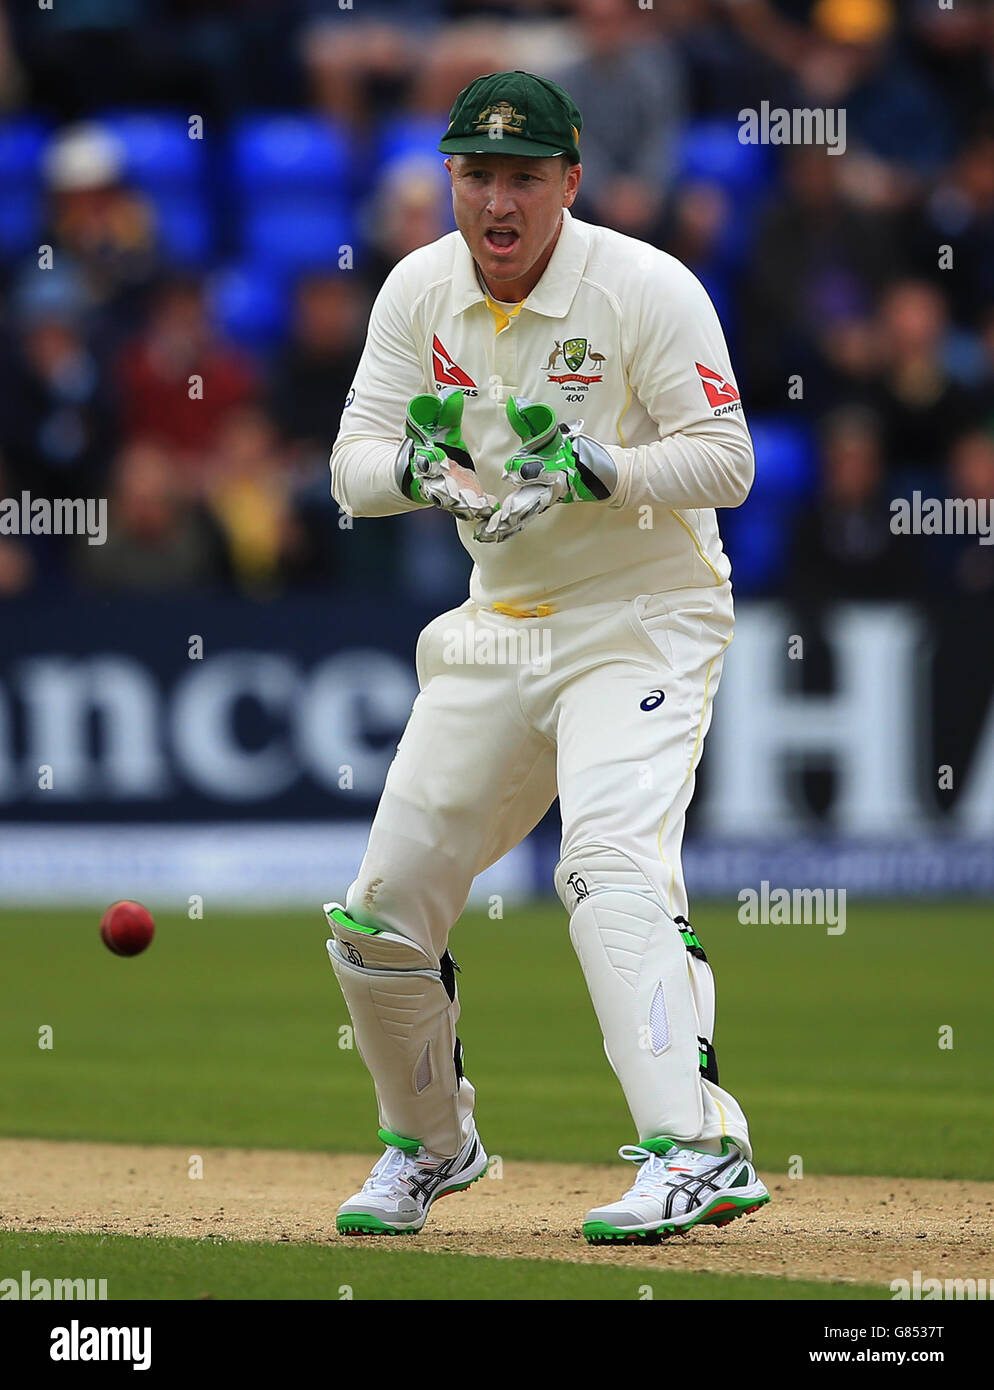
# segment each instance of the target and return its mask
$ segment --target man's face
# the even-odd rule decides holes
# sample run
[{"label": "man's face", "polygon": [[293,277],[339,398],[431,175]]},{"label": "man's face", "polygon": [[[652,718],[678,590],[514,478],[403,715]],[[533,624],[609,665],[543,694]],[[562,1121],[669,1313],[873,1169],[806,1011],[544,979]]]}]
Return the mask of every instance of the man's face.
[{"label": "man's face", "polygon": [[518,282],[538,277],[549,259],[560,222],[562,208],[573,204],[580,179],[580,165],[573,165],[566,169],[558,156],[543,158],[512,155],[454,155],[444,161],[450,174],[456,223],[487,282]]}]

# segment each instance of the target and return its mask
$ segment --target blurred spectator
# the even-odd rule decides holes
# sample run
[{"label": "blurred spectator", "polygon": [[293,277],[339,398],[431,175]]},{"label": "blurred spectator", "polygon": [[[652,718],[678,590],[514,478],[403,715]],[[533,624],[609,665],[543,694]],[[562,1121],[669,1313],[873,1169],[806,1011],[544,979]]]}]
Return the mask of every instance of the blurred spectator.
[{"label": "blurred spectator", "polygon": [[272,419],[258,406],[246,405],[229,411],[220,428],[207,486],[209,505],[225,535],[236,583],[246,591],[267,591],[281,586],[292,566],[296,540],[290,496],[290,480]]},{"label": "blurred spectator", "polygon": [[827,314],[821,330],[816,336],[816,346],[820,361],[818,368],[806,381],[805,404],[817,416],[843,403],[873,403],[876,383],[882,360],[881,328],[877,316],[861,310],[860,306],[840,306],[837,312]]},{"label": "blurred spectator", "polygon": [[689,103],[697,115],[736,114],[744,107],[757,108],[764,99],[775,105],[784,105],[792,85],[791,73],[799,59],[807,34],[801,26],[790,24],[768,0],[674,0],[658,10],[678,49],[686,74]]},{"label": "blurred spectator", "polygon": [[702,181],[684,184],[675,195],[664,223],[662,243],[665,250],[688,266],[706,284],[728,275],[737,255],[728,248],[727,232],[732,211],[727,193],[716,184]]},{"label": "blurred spectator", "polygon": [[[929,538],[939,557],[940,577],[947,591],[962,598],[977,597],[994,598],[994,537],[968,534],[944,536]],[[972,499],[978,503],[978,521],[989,528],[994,515],[994,435],[981,431],[973,431],[958,437],[951,450],[944,491],[949,498]]]},{"label": "blurred spectator", "polygon": [[[26,593],[33,585],[36,575],[36,566],[30,548],[30,541],[12,536],[0,535],[0,601]],[[12,497],[15,489],[0,458],[0,498]]]},{"label": "blurred spectator", "polygon": [[885,469],[882,457],[880,425],[872,414],[859,408],[844,408],[823,420],[821,434],[821,492],[815,509],[797,525],[793,538],[792,592],[798,597],[817,600],[911,598],[914,587],[913,550],[918,538],[894,535],[891,530],[890,498],[884,492]]},{"label": "blurred spectator", "polygon": [[[441,118],[441,130],[445,127],[450,109],[460,91],[482,74],[526,66],[518,49],[513,26],[490,15],[483,14],[469,17],[436,29],[426,29],[419,24],[416,31],[417,57],[413,67],[408,107],[415,115]],[[486,8],[475,4],[477,10]]]},{"label": "blurred spectator", "polygon": [[467,591],[471,562],[453,527],[446,524],[447,519],[441,509],[427,509],[418,513],[405,513],[398,518],[403,539],[398,577],[404,592],[415,595],[424,602],[453,607],[462,602]]},{"label": "blurred spectator", "polygon": [[901,262],[889,222],[849,203],[840,191],[840,159],[817,147],[795,147],[786,154],[786,187],[771,204],[759,224],[752,261],[743,287],[742,316],[750,335],[741,358],[753,408],[782,409],[787,399],[787,378],[796,373],[813,380],[820,364],[816,343],[826,321],[865,315],[875,295],[898,272]]},{"label": "blurred spectator", "polygon": [[934,0],[912,0],[904,8],[911,11],[909,23],[914,41],[912,50],[917,64],[942,88],[944,103],[955,112],[960,133],[967,134],[979,113],[994,103],[994,16],[988,0],[955,0],[955,5],[940,5]]},{"label": "blurred spectator", "polygon": [[800,68],[797,105],[837,107],[845,109],[847,148],[845,172],[850,190],[867,203],[887,207],[903,202],[918,179],[933,175],[952,151],[952,131],[941,96],[906,54],[892,44],[897,14],[892,0],[817,0],[812,10],[813,36]]},{"label": "blurred spectator", "polygon": [[653,31],[647,32],[640,13],[625,0],[578,0],[576,18],[587,55],[581,61],[558,72],[555,78],[568,90],[582,113],[583,127],[579,144],[583,170],[577,214],[641,239],[654,239],[667,189],[673,175],[676,139],[685,115],[683,72],[676,51]]},{"label": "blurred spectator", "polygon": [[20,54],[29,75],[32,103],[71,117],[91,107],[95,92],[104,106],[161,105],[199,113],[233,109],[236,105],[292,103],[300,84],[289,39],[301,0],[72,0],[72,4],[46,3],[11,6]]},{"label": "blurred spectator", "polygon": [[0,601],[18,596],[28,591],[34,580],[35,568],[30,553],[23,542],[6,537],[0,537]]},{"label": "blurred spectator", "polygon": [[[377,117],[389,108],[402,106],[407,99],[412,66],[410,38],[394,24],[339,13],[334,20],[320,20],[303,31],[300,38],[301,58],[310,90],[311,104],[317,111],[346,123],[357,133],[368,131]],[[445,105],[443,96],[437,105]]]},{"label": "blurred spectator", "polygon": [[947,306],[938,290],[925,282],[909,280],[895,285],[884,298],[880,311],[883,363],[872,398],[882,420],[887,462],[891,471],[938,473],[951,434],[967,428],[976,411],[968,392],[954,380],[944,360],[943,349],[948,323]]},{"label": "blurred spectator", "polygon": [[144,0],[74,0],[73,5],[12,5],[10,19],[30,81],[30,94],[34,103],[72,118],[91,103],[95,91],[104,101],[135,100],[149,89],[139,80],[145,66],[137,27],[149,17]]},{"label": "blurred spectator", "polygon": [[369,248],[365,263],[371,283],[379,285],[397,262],[412,251],[433,241],[453,230],[455,226],[451,208],[451,185],[440,154],[437,159],[416,154],[386,166],[366,211],[366,238]]},{"label": "blurred spectator", "polygon": [[88,302],[82,284],[73,273],[57,268],[32,271],[16,289],[11,306],[15,335],[12,358],[7,365],[5,390],[0,396],[0,443],[6,458],[11,485],[39,496],[93,496],[99,490],[117,437],[108,384],[82,331]]},{"label": "blurred spectator", "polygon": [[137,324],[148,290],[160,268],[154,214],[146,199],[123,184],[124,155],[118,140],[98,124],[79,124],[60,131],[45,153],[44,174],[49,196],[48,227],[42,242],[52,246],[55,267],[72,269],[81,277],[94,309],[94,331],[99,349],[109,352]]},{"label": "blurred spectator", "polygon": [[216,338],[207,317],[202,286],[196,279],[179,277],[168,282],[157,292],[144,333],[126,348],[118,371],[125,439],[153,438],[172,447],[187,470],[204,467],[229,410],[255,397],[259,386],[255,369],[243,355]]},{"label": "blurred spectator", "polygon": [[344,403],[362,349],[368,296],[353,275],[306,277],[297,287],[290,341],[277,359],[271,376],[270,411],[285,440],[297,445],[298,453],[309,459],[318,459],[323,473],[339,426]]},{"label": "blurred spectator", "polygon": [[18,105],[23,98],[26,84],[25,76],[12,42],[9,19],[3,8],[0,8],[0,109],[11,109]]},{"label": "blurred spectator", "polygon": [[172,592],[224,584],[230,570],[222,536],[205,509],[185,493],[168,450],[156,443],[139,439],[131,442],[115,462],[108,506],[108,532],[106,544],[92,546],[81,540],[76,549],[77,570],[85,585],[124,592]]},{"label": "blurred spectator", "polygon": [[[12,110],[0,247],[52,245],[54,270],[0,268],[11,294],[1,349],[0,441],[8,486],[58,494],[100,491],[115,456],[111,541],[79,557],[91,583],[135,588],[233,581],[253,595],[306,584],[387,591],[404,584],[441,603],[464,596],[468,559],[446,517],[422,514],[347,523],[328,494],[327,457],[363,338],[368,301],[398,259],[454,229],[447,178],[435,146],[456,92],[482,73],[513,67],[548,73],[569,88],[584,113],[579,214],[665,246],[703,279],[724,320],[747,407],[758,424],[770,412],[768,476],[777,475],[774,439],[824,417],[824,490],[816,511],[801,522],[797,558],[801,588],[827,596],[911,592],[911,558],[934,563],[936,579],[957,593],[984,592],[988,547],[899,537],[894,555],[880,527],[884,488],[920,486],[940,496],[949,438],[959,439],[945,488],[984,489],[990,449],[975,424],[994,423],[994,16],[980,0],[941,10],[930,0],[674,0],[644,8],[626,0],[365,0],[351,12],[334,0],[80,0],[51,8],[7,7],[13,54],[0,16],[0,105]],[[246,200],[230,197],[232,136],[241,115],[303,106],[309,88],[312,110],[348,126],[351,166],[329,194],[358,225],[358,273],[311,275],[298,286],[291,328],[282,341],[286,282],[247,248]],[[211,187],[153,183],[138,146],[127,148],[169,234],[160,242],[149,196],[125,184],[124,147],[92,113],[126,107],[206,113]],[[767,149],[754,185],[728,176],[739,110],[769,105],[845,108],[847,152],[837,159],[818,148]],[[242,290],[219,307],[260,350],[258,367],[216,334],[197,281],[182,278],[161,247],[183,248],[183,228],[209,223],[205,271]],[[0,594],[66,582],[61,538],[0,538]],[[782,521],[797,505],[772,483],[743,509],[781,554],[792,543]],[[34,152],[40,112],[86,123],[58,130],[41,165]],[[281,183],[289,211],[312,196],[306,160]],[[716,134],[713,174],[694,163],[692,151]],[[36,230],[38,182],[44,183],[44,232]],[[687,173],[668,196],[684,148]],[[952,247],[953,268],[939,266],[940,246]],[[801,377],[803,397],[788,396],[789,378]],[[19,80],[28,98],[23,114],[15,108]]]},{"label": "blurred spectator", "polygon": [[[908,216],[901,231],[913,253],[917,273],[932,280],[949,301],[954,316],[962,325],[975,326],[978,311],[994,302],[994,131],[984,131],[971,139],[920,208],[916,207]],[[952,265],[940,251],[946,246],[952,254]]]}]

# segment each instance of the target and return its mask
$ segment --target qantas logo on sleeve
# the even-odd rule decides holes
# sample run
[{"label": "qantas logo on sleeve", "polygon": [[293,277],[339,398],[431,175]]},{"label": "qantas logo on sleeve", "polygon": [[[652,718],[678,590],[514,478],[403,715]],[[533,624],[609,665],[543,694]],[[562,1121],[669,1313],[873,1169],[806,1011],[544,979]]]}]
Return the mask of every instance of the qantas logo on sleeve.
[{"label": "qantas logo on sleeve", "polygon": [[716,415],[729,413],[741,409],[740,396],[736,388],[728,379],[699,363],[695,363],[705,394]]},{"label": "qantas logo on sleeve", "polygon": [[436,388],[440,386],[458,386],[466,388],[466,394],[478,395],[477,385],[469,375],[454,362],[437,335],[433,333],[432,348],[433,371]]}]

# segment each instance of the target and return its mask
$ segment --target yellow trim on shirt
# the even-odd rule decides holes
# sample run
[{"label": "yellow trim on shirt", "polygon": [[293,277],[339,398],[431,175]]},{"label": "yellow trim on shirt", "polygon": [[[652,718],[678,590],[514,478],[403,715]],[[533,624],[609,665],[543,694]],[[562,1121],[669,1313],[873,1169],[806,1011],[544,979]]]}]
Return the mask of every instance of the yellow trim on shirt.
[{"label": "yellow trim on shirt", "polygon": [[631,403],[632,393],[630,383],[626,383],[626,398],[624,406],[619,415],[616,427],[620,443],[623,448],[627,446],[621,426],[621,422]]},{"label": "yellow trim on shirt", "polygon": [[691,537],[698,555],[714,575],[717,583],[721,584],[725,582],[703,551],[698,537],[691,526],[687,522],[676,509],[671,509],[669,514],[682,525]]},{"label": "yellow trim on shirt", "polygon": [[495,336],[504,330],[508,325],[511,319],[519,313],[525,302],[523,299],[509,313],[485,291],[485,300],[495,319]]},{"label": "yellow trim on shirt", "polygon": [[509,617],[518,618],[544,617],[556,612],[555,606],[546,604],[538,604],[536,608],[529,610],[506,603],[496,601],[492,606],[493,611]]}]

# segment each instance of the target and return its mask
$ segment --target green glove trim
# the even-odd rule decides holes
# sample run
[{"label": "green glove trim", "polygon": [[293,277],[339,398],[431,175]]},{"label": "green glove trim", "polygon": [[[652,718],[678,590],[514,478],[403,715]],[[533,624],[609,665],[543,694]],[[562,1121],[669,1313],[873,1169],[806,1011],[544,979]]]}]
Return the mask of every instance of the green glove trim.
[{"label": "green glove trim", "polygon": [[505,465],[505,476],[517,476],[523,483],[536,481],[544,473],[561,472],[565,474],[568,486],[561,502],[600,500],[584,478],[582,466],[576,456],[570,439],[557,422],[555,413],[550,406],[540,403],[518,402],[511,396],[506,405],[507,420],[523,442],[521,447]]}]

